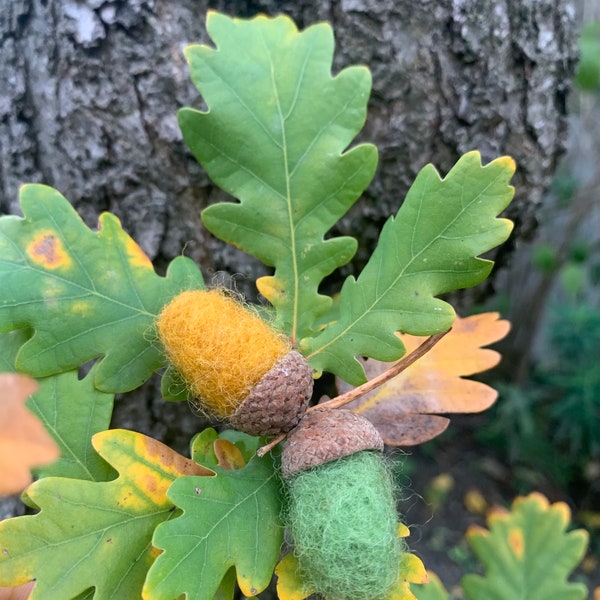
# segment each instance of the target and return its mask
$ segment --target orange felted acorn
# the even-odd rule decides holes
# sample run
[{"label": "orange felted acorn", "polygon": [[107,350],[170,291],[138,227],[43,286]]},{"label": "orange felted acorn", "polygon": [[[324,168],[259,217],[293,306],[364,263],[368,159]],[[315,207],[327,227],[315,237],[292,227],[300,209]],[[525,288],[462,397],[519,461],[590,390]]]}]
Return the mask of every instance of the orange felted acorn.
[{"label": "orange felted acorn", "polygon": [[236,429],[254,435],[276,435],[290,430],[299,422],[305,412],[312,394],[313,380],[311,369],[302,355],[292,349],[288,339],[276,331],[257,314],[234,298],[232,294],[220,289],[184,291],[163,308],[157,320],[157,332],[169,360],[185,382],[190,392],[198,401],[198,407],[207,413],[226,420]]}]

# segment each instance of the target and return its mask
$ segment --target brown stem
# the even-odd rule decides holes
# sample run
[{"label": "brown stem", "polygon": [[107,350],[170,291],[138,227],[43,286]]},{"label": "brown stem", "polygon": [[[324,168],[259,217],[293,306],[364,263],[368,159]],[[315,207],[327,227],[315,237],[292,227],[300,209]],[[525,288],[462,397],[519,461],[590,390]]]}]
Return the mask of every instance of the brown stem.
[{"label": "brown stem", "polygon": [[[399,374],[415,362],[433,348],[450,330],[437,334],[431,336],[413,351],[399,360],[383,373],[362,385],[355,388],[328,401],[309,408],[306,412],[317,410],[326,410],[339,408],[380,386]],[[270,442],[257,450],[257,456],[262,457],[278,444],[285,439],[287,433],[282,433],[276,437]]]},{"label": "brown stem", "polygon": [[309,408],[307,412],[315,410],[330,409],[336,409],[345,405],[375,389],[398,375],[424,355],[436,345],[450,330],[437,334],[431,336],[426,340],[412,352],[396,362],[388,369],[376,377],[357,387],[328,401]]}]

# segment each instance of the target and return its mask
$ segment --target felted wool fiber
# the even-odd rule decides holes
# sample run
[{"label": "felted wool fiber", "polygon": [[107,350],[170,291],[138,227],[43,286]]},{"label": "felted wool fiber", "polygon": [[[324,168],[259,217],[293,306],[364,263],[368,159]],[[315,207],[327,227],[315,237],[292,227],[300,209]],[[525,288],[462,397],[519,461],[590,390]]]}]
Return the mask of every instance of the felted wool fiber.
[{"label": "felted wool fiber", "polygon": [[286,523],[292,535],[302,577],[305,582],[328,600],[384,600],[390,590],[398,580],[401,555],[405,550],[404,542],[397,537],[397,519],[393,484],[382,454],[370,451],[362,451],[302,472],[288,481],[288,505]]},{"label": "felted wool fiber", "polygon": [[176,296],[161,312],[157,321],[158,334],[170,361],[207,412],[221,418],[229,416],[242,402],[250,390],[289,350],[289,344],[286,338],[279,334],[256,314],[222,290],[221,289],[187,291]]}]

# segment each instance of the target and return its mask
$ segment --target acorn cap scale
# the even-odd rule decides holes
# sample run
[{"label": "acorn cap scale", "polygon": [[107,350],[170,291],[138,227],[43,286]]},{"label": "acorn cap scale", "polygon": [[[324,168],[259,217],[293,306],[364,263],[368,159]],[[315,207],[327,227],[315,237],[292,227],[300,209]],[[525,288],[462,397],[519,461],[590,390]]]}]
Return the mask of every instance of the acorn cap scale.
[{"label": "acorn cap scale", "polygon": [[305,413],[312,394],[314,382],[311,369],[304,357],[296,351],[290,351],[279,360],[257,383],[228,420],[235,429],[253,435],[276,435],[290,431],[298,424]]},{"label": "acorn cap scale", "polygon": [[384,443],[379,433],[373,424],[367,419],[349,410],[337,409],[313,410],[304,416],[296,428],[290,431],[283,446],[281,468],[283,477],[287,479],[300,472],[363,450],[383,450]]}]

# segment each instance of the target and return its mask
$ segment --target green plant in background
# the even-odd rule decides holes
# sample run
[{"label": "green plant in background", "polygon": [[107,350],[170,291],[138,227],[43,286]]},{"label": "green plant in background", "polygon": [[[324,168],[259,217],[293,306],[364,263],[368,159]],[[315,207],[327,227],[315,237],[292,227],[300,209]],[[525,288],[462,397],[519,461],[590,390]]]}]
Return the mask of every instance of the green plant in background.
[{"label": "green plant in background", "polygon": [[[600,371],[597,366],[600,353],[600,314],[597,307],[578,293],[566,293],[569,289],[577,291],[581,289],[579,284],[571,286],[561,277],[564,302],[550,304],[543,334],[548,357],[532,366],[524,382],[496,384],[501,399],[492,409],[488,423],[477,431],[477,438],[484,443],[496,445],[505,454],[510,464],[513,483],[522,493],[535,489],[549,480],[577,498],[580,506],[594,510],[595,500],[593,483],[600,460]],[[572,278],[579,282],[582,271]],[[597,547],[596,535],[592,540]]]},{"label": "green plant in background", "polygon": [[580,35],[580,58],[577,72],[575,77],[575,81],[580,88],[587,92],[595,92],[599,90],[600,86],[600,22],[589,22],[583,28]]},{"label": "green plant in background", "polygon": [[[16,370],[41,379],[41,390],[28,402],[61,446],[61,460],[36,472],[39,478],[22,495],[25,503],[37,513],[0,522],[0,586],[36,581],[32,597],[58,600],[144,598],[150,600],[233,598],[236,582],[247,597],[267,588],[282,549],[282,504],[287,502],[279,472],[295,468],[294,458],[266,451],[290,430],[290,439],[301,428],[295,420],[265,447],[272,430],[257,433],[205,429],[192,440],[189,460],[141,433],[109,429],[114,394],[137,388],[156,371],[163,371],[163,393],[171,400],[183,400],[192,386],[181,382],[184,368],[168,364],[165,338],[156,324],[172,301],[185,295],[204,307],[208,294],[197,266],[185,257],[174,259],[163,278],[112,214],[102,214],[97,231],[88,230],[66,199],[47,185],[24,185],[20,198],[23,215],[0,218],[0,327],[3,370]],[[217,48],[193,45],[186,50],[191,75],[209,109],[181,109],[182,135],[213,181],[240,201],[216,204],[203,212],[204,224],[221,238],[258,257],[275,271],[256,282],[271,308],[261,312],[275,338],[300,357],[317,378],[324,371],[357,386],[367,379],[359,357],[395,362],[406,352],[397,331],[432,338],[406,358],[408,363],[433,345],[456,319],[452,307],[438,295],[484,281],[493,264],[477,257],[507,239],[512,224],[496,217],[512,199],[513,161],[506,156],[483,166],[479,154],[471,151],[443,179],[430,164],[419,173],[398,213],[384,225],[377,247],[360,276],[346,279],[337,302],[318,291],[323,278],[350,260],[356,250],[356,239],[324,236],[361,195],[375,172],[378,151],[370,143],[347,149],[364,123],[371,79],[366,67],[351,67],[332,77],[333,33],[326,23],[299,32],[287,17],[236,20],[217,13],[209,13],[207,29]],[[422,563],[397,542],[395,511],[390,544],[399,554],[391,585],[370,594],[346,592],[340,599],[413,599],[409,583],[424,580]],[[279,592],[282,600],[297,600],[320,588],[318,579],[300,568],[288,573]],[[404,414],[405,428],[416,414],[426,421],[434,410],[415,407]],[[225,359],[219,354],[197,368],[199,379]],[[263,340],[251,339],[237,349],[241,361]],[[317,441],[315,455],[322,447],[345,437],[323,434]],[[76,369],[94,359],[90,373],[80,381]],[[285,369],[276,372],[277,384],[285,387],[291,377]],[[564,571],[550,571],[549,582],[562,582]],[[320,406],[311,415],[343,414]],[[237,333],[245,333],[249,315],[240,319]],[[359,448],[371,457],[379,442]],[[379,435],[366,418],[362,426]],[[343,411],[351,421],[359,418],[355,413]],[[563,523],[554,523],[552,531],[562,531]],[[252,382],[252,393],[260,387],[261,380]],[[348,549],[369,540],[353,540]]]},{"label": "green plant in background", "polygon": [[493,419],[476,434],[482,441],[495,443],[505,450],[512,464],[530,467],[530,476],[537,472],[538,481],[525,482],[526,489],[539,482],[539,475],[546,475],[563,487],[578,484],[591,464],[600,459],[600,431],[597,425],[600,415],[600,371],[597,366],[600,353],[600,314],[596,305],[588,296],[599,284],[593,277],[595,254],[586,242],[573,242],[564,260],[558,260],[556,249],[545,243],[536,244],[533,256],[534,265],[543,273],[547,273],[558,282],[559,298],[548,303],[544,325],[541,333],[547,352],[529,368],[525,382],[496,384],[503,400],[493,408]]},{"label": "green plant in background", "polygon": [[598,358],[600,354],[600,314],[596,308],[585,303],[581,304],[566,304],[556,308],[551,326],[550,342],[555,348],[555,360],[548,364],[539,365],[537,376],[541,384],[547,391],[547,397],[558,399],[551,404],[550,417],[554,441],[558,447],[567,451],[568,455],[584,459],[600,458],[600,431],[597,425],[600,418],[600,369],[598,369]]},{"label": "green plant in background", "polygon": [[[467,533],[467,539],[478,558],[485,566],[484,576],[469,574],[464,576],[461,583],[467,600],[513,600],[520,597],[529,600],[543,600],[553,598],[564,600],[574,600],[587,597],[585,585],[567,582],[567,577],[583,556],[587,542],[587,534],[584,530],[566,531],[570,518],[570,511],[565,503],[549,504],[545,497],[535,493],[516,499],[509,510],[493,510],[488,517],[489,530],[473,526]],[[418,600],[448,600],[450,596],[438,579],[433,576],[429,583],[412,587]]]},{"label": "green plant in background", "polygon": [[[540,239],[532,246],[530,274],[536,283],[529,293],[530,301],[524,311],[522,302],[516,301],[514,312],[527,315],[523,321],[528,345],[512,372],[516,374],[512,381],[497,384],[502,399],[492,410],[487,424],[477,432],[479,439],[496,445],[505,451],[524,491],[531,490],[543,480],[549,479],[593,507],[597,502],[590,491],[600,457],[600,372],[598,368],[600,341],[598,298],[600,279],[600,248],[597,237],[584,226],[593,216],[598,204],[598,174],[591,174],[586,182],[577,170],[581,162],[575,156],[557,169],[546,206],[540,217]],[[600,90],[600,23],[591,21],[583,26],[580,37],[580,60],[574,82],[578,91],[573,130],[583,129],[598,118],[592,107],[597,103]],[[535,344],[540,350],[531,350]]]}]

